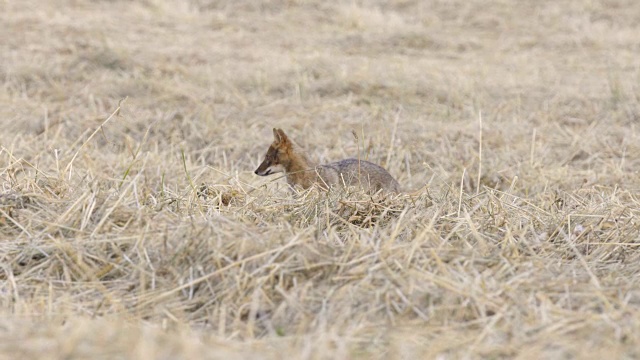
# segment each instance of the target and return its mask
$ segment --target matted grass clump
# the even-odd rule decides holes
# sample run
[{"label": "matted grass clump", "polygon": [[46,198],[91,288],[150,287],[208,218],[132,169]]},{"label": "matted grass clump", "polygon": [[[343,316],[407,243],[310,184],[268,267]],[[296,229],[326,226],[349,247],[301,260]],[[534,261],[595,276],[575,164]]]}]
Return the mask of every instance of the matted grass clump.
[{"label": "matted grass clump", "polygon": [[[632,1],[603,2],[358,2],[142,1],[25,1],[0,4],[0,16],[6,35],[0,52],[0,358],[345,358],[640,358],[640,148],[640,76],[638,4]],[[272,127],[282,128],[320,163],[355,157],[380,164],[396,177],[406,192],[387,196],[350,189],[291,191],[279,175],[263,178],[253,174],[272,139]]]}]

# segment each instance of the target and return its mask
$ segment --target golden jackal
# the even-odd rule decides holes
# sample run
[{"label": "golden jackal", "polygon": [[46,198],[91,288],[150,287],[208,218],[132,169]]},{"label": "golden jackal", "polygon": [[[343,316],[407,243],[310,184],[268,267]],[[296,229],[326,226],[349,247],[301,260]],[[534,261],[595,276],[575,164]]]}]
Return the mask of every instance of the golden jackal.
[{"label": "golden jackal", "polygon": [[351,158],[323,165],[318,165],[309,160],[303,150],[286,136],[282,129],[273,128],[274,141],[269,148],[262,163],[255,171],[256,175],[265,176],[284,171],[288,184],[292,187],[299,186],[306,189],[316,184],[324,189],[334,186],[359,186],[366,190],[376,192],[381,190],[388,193],[400,193],[400,187],[397,181],[382,167],[370,162]]}]

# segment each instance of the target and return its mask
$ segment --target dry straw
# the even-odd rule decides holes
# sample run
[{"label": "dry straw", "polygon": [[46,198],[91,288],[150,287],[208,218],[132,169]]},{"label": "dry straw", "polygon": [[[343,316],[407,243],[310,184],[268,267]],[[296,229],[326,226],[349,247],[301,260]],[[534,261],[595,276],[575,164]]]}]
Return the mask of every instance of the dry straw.
[{"label": "dry straw", "polygon": [[[640,3],[628,1],[615,6],[598,2],[406,2],[389,4],[305,2],[214,2],[201,0],[150,2],[10,2],[0,5],[5,38],[0,44],[0,312],[0,358],[269,358],[334,359],[373,358],[639,358],[640,158],[637,19]],[[321,163],[353,156],[384,165],[411,194],[369,195],[353,189],[291,192],[283,180],[252,175],[270,141],[272,127],[282,127]]]}]

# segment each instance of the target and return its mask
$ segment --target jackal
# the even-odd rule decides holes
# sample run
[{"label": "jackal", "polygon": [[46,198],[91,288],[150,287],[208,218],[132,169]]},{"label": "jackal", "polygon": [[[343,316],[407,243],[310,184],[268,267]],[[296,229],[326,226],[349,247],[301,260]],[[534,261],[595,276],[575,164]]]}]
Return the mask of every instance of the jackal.
[{"label": "jackal", "polygon": [[300,186],[304,189],[316,185],[326,190],[335,186],[353,186],[360,187],[367,191],[376,192],[381,190],[386,193],[400,193],[400,185],[385,169],[378,165],[367,161],[351,158],[323,165],[319,165],[311,161],[300,147],[288,138],[282,129],[273,128],[274,141],[267,150],[264,160],[255,171],[256,175],[263,176],[284,172],[288,184],[292,187]]}]

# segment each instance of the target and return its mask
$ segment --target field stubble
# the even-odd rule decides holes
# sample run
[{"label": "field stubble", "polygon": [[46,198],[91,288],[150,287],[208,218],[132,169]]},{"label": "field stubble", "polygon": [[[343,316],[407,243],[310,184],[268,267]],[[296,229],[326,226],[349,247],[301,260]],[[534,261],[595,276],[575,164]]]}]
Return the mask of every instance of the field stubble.
[{"label": "field stubble", "polygon": [[[639,4],[633,1],[487,1],[328,2],[271,1],[257,5],[250,1],[56,1],[0,2],[0,17],[6,35],[0,44],[0,173],[3,187],[0,197],[0,356],[7,358],[95,357],[174,358],[372,358],[495,358],[640,357],[639,225],[640,111]],[[406,189],[427,188],[418,195],[382,198],[342,192],[289,194],[283,180],[252,175],[271,139],[271,127],[282,127],[321,162],[359,156],[384,165]]]}]

